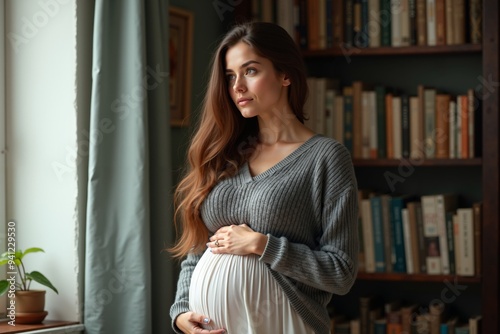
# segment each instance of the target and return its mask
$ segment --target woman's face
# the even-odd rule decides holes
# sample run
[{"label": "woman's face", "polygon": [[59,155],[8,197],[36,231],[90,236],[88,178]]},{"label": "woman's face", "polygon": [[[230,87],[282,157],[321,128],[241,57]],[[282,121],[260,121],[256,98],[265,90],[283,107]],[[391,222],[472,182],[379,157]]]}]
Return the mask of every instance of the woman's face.
[{"label": "woman's face", "polygon": [[257,116],[264,117],[282,111],[288,104],[287,88],[290,84],[289,79],[283,74],[277,73],[271,61],[265,58],[258,56],[249,45],[243,42],[239,42],[228,50],[226,54],[226,75],[228,83],[229,94],[242,115],[246,118]]}]

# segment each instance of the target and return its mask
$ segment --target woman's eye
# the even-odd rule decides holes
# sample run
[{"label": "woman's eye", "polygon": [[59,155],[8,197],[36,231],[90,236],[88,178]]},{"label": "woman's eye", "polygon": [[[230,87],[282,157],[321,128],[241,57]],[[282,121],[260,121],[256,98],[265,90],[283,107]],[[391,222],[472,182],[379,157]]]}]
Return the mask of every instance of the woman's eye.
[{"label": "woman's eye", "polygon": [[246,74],[250,74],[251,75],[256,73],[256,70],[252,68],[248,68],[246,71]]},{"label": "woman's eye", "polygon": [[233,74],[228,74],[227,77],[228,82],[231,82],[235,80],[235,75]]}]

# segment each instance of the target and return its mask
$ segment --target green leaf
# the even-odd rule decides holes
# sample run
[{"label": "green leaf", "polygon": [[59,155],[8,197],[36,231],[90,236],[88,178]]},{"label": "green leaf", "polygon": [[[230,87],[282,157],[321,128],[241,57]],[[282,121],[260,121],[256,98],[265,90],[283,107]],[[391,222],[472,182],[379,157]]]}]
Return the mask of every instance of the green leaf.
[{"label": "green leaf", "polygon": [[32,271],[34,272],[28,273],[26,274],[27,278],[31,279],[36,282],[47,287],[48,287],[54,291],[58,294],[58,291],[52,284],[44,275],[37,271]]},{"label": "green leaf", "polygon": [[0,255],[0,260],[10,259],[11,256],[15,256],[15,253],[11,252],[5,252]]},{"label": "green leaf", "polygon": [[9,286],[9,282],[6,281],[8,280],[4,280],[0,281],[0,295],[1,295],[5,294],[8,290]]},{"label": "green leaf", "polygon": [[9,259],[0,259],[0,266],[7,264],[9,261]]},{"label": "green leaf", "polygon": [[30,253],[39,252],[44,252],[44,250],[40,248],[36,247],[31,247],[33,248],[26,249],[23,253],[20,259],[21,259],[26,255]]}]

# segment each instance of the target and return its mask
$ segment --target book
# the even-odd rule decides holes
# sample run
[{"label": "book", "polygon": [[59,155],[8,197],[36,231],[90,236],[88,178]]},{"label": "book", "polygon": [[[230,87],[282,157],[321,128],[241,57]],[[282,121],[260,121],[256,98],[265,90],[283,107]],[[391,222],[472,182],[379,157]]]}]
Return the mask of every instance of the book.
[{"label": "book", "polygon": [[409,275],[415,273],[413,259],[413,254],[411,246],[411,234],[410,229],[409,212],[407,208],[403,208],[401,212],[403,227],[404,245],[405,253],[406,267],[406,271]]},{"label": "book", "polygon": [[386,270],[384,238],[383,214],[382,209],[382,198],[379,196],[374,196],[370,198],[371,208],[373,234],[374,252],[375,268],[375,272],[385,272]]},{"label": "book", "polygon": [[337,47],[341,45],[344,41],[344,1],[333,1],[333,16],[332,20],[333,28],[333,47]]},{"label": "book", "polygon": [[392,159],[394,158],[394,145],[393,122],[393,93],[387,93],[385,97],[385,103],[386,111],[385,109],[386,121],[386,142],[387,158]]},{"label": "book", "polygon": [[401,12],[399,16],[401,33],[400,31],[401,39],[401,46],[410,46],[411,44],[410,18],[410,3],[409,5],[410,0],[399,0],[400,2],[400,10]]},{"label": "book", "polygon": [[436,46],[437,44],[436,10],[436,0],[427,0],[426,5],[426,17],[427,41],[427,45],[432,46]]},{"label": "book", "polygon": [[381,18],[380,14],[381,4],[381,0],[368,0],[368,21],[367,25],[368,33],[368,39],[369,47],[381,47]]},{"label": "book", "polygon": [[375,307],[376,301],[374,296],[362,296],[359,300],[360,327],[361,331],[362,334],[369,334],[372,332],[370,331],[371,325],[370,327],[371,319],[370,313]]},{"label": "book", "polygon": [[475,271],[476,275],[481,275],[482,269],[481,249],[482,243],[481,239],[482,235],[481,231],[482,229],[482,203],[478,202],[479,203],[473,203],[472,207],[473,211],[474,241],[474,251]]},{"label": "book", "polygon": [[453,275],[456,274],[455,257],[455,251],[454,230],[453,220],[454,212],[450,211],[446,212],[446,233],[448,250],[449,272],[449,273]]},{"label": "book", "polygon": [[469,7],[469,35],[470,43],[474,44],[478,44],[482,43],[482,0],[470,0]]},{"label": "book", "polygon": [[401,310],[399,309],[398,309],[388,312],[387,317],[387,329],[386,333],[389,334],[399,334],[403,331],[402,330]]},{"label": "book", "polygon": [[[402,100],[401,96],[392,96],[392,127],[393,149],[393,159],[400,159],[403,157],[402,152]],[[391,131],[391,129],[388,130]]]},{"label": "book", "polygon": [[391,46],[392,35],[391,30],[392,32],[391,14],[392,16],[391,5],[391,0],[380,0],[380,11],[381,33],[381,46]]},{"label": "book", "polygon": [[435,209],[436,215],[435,215],[438,237],[439,235],[439,251],[441,259],[441,274],[450,274],[449,254],[448,247],[448,241],[446,223],[446,213],[451,211],[453,212],[457,209],[458,199],[456,194],[439,194],[434,196],[435,205]]},{"label": "book", "polygon": [[417,45],[422,46],[428,45],[427,44],[427,21],[426,4],[427,0],[416,0],[416,10],[417,32]]},{"label": "book", "polygon": [[387,334],[387,320],[384,318],[379,318],[381,319],[376,319],[374,322],[374,329],[373,333],[376,334]]},{"label": "book", "polygon": [[403,94],[401,97],[401,148],[402,152],[401,154],[403,158],[410,158],[410,101],[408,95]]},{"label": "book", "polygon": [[350,334],[361,334],[360,322],[360,318],[350,319]]},{"label": "book", "polygon": [[437,220],[437,212],[435,199],[433,195],[425,195],[421,197],[422,210],[424,225],[424,234],[426,249],[426,268],[428,274],[442,274],[442,265],[439,242],[440,242]]},{"label": "book", "polygon": [[353,90],[353,96],[352,100],[353,104],[352,110],[353,130],[352,129],[353,137],[353,158],[363,158],[363,148],[362,115],[362,94],[365,89],[365,84],[360,81],[354,81],[352,86]]},{"label": "book", "polygon": [[459,252],[461,267],[461,272],[458,272],[459,275],[468,276],[475,276],[474,253],[474,241],[473,218],[473,212],[472,208],[459,208],[457,210],[459,229],[459,242],[460,252]]},{"label": "book", "polygon": [[435,125],[436,151],[435,158],[449,158],[450,154],[449,153],[450,140],[449,138],[450,134],[449,127],[449,104],[451,98],[449,94],[436,94],[435,121]]},{"label": "book", "polygon": [[376,98],[376,119],[377,127],[376,125],[377,133],[377,157],[382,159],[387,157],[386,142],[386,128],[385,109],[386,111],[385,103],[386,87],[382,85],[378,85],[374,87]]},{"label": "book", "polygon": [[468,324],[469,322],[469,326],[470,334],[481,334],[482,332],[482,316],[480,315],[469,318]]},{"label": "book", "polygon": [[345,0],[344,3],[344,45],[348,48],[353,46],[354,24],[354,0]]},{"label": "book", "polygon": [[435,119],[435,111],[436,89],[432,88],[424,88],[423,95],[423,99],[425,126],[424,125],[425,131],[425,158],[435,158],[436,149],[435,126],[436,128]]},{"label": "book", "polygon": [[407,196],[396,196],[390,198],[390,209],[391,225],[393,246],[395,251],[395,262],[393,266],[393,272],[406,273],[406,260],[404,244],[403,226],[402,217],[402,210],[405,206],[405,204],[410,198]]},{"label": "book", "polygon": [[446,45],[446,11],[445,0],[435,0],[435,8],[436,41],[436,45]]},{"label": "book", "polygon": [[343,88],[344,115],[344,145],[349,151],[353,156],[353,96],[353,89],[350,85]]},{"label": "book", "polygon": [[391,47],[399,47],[403,46],[402,39],[402,29],[403,31],[402,22],[402,0],[391,0]]},{"label": "book", "polygon": [[412,271],[414,273],[422,273],[419,244],[420,233],[418,226],[418,218],[417,209],[420,205],[421,202],[413,201],[407,203],[408,216],[409,234],[409,239],[408,246],[410,255],[411,253]]},{"label": "book", "polygon": [[373,273],[376,269],[375,262],[375,251],[373,233],[373,228],[371,208],[371,199],[362,199],[361,204],[361,216],[362,224],[364,249],[365,261],[365,271],[369,273]]},{"label": "book", "polygon": [[421,121],[422,119],[421,114],[420,116],[419,98],[413,95],[410,99],[410,136],[410,159],[415,160],[419,160],[424,157],[424,153],[422,149],[423,137],[422,138],[423,130],[423,125]]},{"label": "book", "polygon": [[436,302],[432,302],[429,306],[429,320],[430,334],[440,334],[440,326],[443,321],[444,311],[444,303],[440,301]]},{"label": "book", "polygon": [[453,44],[464,44],[466,41],[466,14],[465,16],[466,10],[466,0],[454,0],[453,7],[454,7],[453,12]]},{"label": "book", "polygon": [[417,304],[411,304],[409,305],[403,306],[401,309],[401,325],[402,333],[410,333],[411,331],[411,325],[414,321],[414,317],[416,313],[417,309]]}]

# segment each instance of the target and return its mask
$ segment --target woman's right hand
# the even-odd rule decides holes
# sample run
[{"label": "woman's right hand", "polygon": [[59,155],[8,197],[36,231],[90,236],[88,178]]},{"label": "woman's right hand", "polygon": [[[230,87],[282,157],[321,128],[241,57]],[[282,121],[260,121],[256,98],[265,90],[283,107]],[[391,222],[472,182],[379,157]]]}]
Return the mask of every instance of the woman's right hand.
[{"label": "woman's right hand", "polygon": [[206,316],[189,311],[190,312],[183,313],[178,316],[175,322],[176,326],[184,333],[189,334],[221,334],[225,333],[225,329],[217,329],[213,330],[203,329],[202,325],[206,325],[210,324],[211,320]]}]

